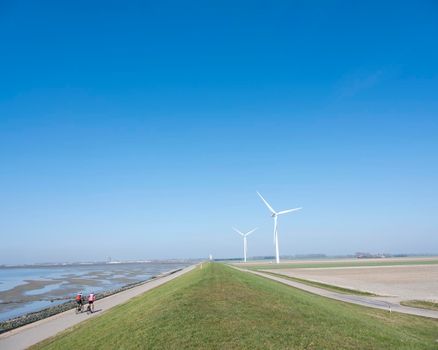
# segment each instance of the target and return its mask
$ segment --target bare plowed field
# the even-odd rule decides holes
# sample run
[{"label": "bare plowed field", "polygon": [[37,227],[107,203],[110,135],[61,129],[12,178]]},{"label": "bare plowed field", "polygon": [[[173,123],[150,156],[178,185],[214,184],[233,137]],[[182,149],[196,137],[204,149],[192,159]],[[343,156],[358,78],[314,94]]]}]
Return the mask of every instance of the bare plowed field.
[{"label": "bare plowed field", "polygon": [[305,268],[285,269],[265,270],[278,274],[315,281],[347,288],[370,292],[384,296],[392,296],[397,297],[401,300],[416,299],[438,301],[438,265],[407,265],[403,266],[389,266],[355,267],[317,268]]}]

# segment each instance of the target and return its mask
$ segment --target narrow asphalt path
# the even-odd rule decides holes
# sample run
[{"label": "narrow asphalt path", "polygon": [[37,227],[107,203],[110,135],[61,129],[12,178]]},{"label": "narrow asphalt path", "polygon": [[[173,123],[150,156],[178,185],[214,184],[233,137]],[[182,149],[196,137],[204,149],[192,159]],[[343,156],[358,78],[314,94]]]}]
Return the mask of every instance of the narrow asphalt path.
[{"label": "narrow asphalt path", "polygon": [[110,296],[96,301],[95,306],[95,312],[89,315],[86,313],[76,314],[74,309],[44,319],[7,332],[0,335],[0,350],[16,350],[25,349],[45,339],[53,336],[60,332],[69,328],[87,319],[101,315],[108,310],[115,306],[123,303],[134,297],[144,293],[168,282],[194,269],[197,265],[193,265],[171,274],[148,281],[141,285]]},{"label": "narrow asphalt path", "polygon": [[241,271],[254,274],[266,278],[303,290],[315,294],[337,300],[364,306],[385,310],[389,312],[396,312],[413,315],[438,319],[438,311],[416,308],[403,306],[398,303],[396,303],[386,300],[385,297],[368,297],[345,294],[332,291],[308,285],[262,272],[233,267]]}]

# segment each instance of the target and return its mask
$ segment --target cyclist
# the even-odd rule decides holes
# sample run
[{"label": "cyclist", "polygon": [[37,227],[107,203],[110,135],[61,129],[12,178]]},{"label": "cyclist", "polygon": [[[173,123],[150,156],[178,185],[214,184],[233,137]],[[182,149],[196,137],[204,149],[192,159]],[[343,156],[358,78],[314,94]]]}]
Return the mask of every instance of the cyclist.
[{"label": "cyclist", "polygon": [[88,309],[90,312],[94,312],[94,302],[96,299],[95,295],[93,292],[89,294],[88,299]]},{"label": "cyclist", "polygon": [[83,302],[83,297],[82,292],[79,292],[76,296],[75,301],[76,299],[77,306],[77,310],[78,312],[82,312]]}]

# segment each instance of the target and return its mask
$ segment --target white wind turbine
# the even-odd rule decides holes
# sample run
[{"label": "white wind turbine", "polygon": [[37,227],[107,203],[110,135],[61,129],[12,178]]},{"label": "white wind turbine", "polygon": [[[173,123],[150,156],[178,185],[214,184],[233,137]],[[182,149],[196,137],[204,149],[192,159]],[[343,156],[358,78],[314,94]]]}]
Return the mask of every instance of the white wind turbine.
[{"label": "white wind turbine", "polygon": [[244,248],[244,262],[248,261],[247,260],[247,236],[254,232],[254,231],[258,229],[256,228],[246,233],[243,233],[237,229],[233,227],[234,232],[235,231],[242,236],[243,236]]},{"label": "white wind turbine", "polygon": [[270,216],[274,218],[274,242],[276,250],[276,263],[278,264],[280,263],[279,250],[278,232],[277,227],[277,217],[280,215],[295,211],[302,209],[301,207],[292,209],[285,210],[278,212],[275,211],[263,197],[258,191],[257,193],[262,200],[268,208],[270,211],[272,215]]}]

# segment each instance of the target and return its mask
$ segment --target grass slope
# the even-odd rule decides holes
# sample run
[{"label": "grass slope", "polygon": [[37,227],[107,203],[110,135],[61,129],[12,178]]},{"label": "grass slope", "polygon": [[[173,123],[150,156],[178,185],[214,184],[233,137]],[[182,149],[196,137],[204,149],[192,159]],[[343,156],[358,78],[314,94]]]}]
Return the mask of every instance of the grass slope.
[{"label": "grass slope", "polygon": [[438,303],[436,302],[421,300],[406,300],[408,301],[403,301],[399,303],[402,305],[412,307],[427,309],[438,311]]},{"label": "grass slope", "polygon": [[437,349],[438,321],[417,317],[386,312],[343,303],[316,296],[266,279],[236,270],[222,264],[210,263],[166,284],[113,309],[99,317],[90,320],[32,348],[35,349],[264,349]]}]

